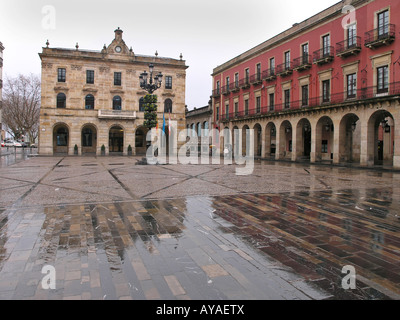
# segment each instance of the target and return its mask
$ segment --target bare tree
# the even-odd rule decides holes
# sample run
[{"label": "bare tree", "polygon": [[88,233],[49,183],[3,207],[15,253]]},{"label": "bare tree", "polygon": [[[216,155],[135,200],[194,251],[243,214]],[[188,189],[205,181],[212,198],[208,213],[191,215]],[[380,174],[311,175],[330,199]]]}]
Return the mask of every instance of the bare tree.
[{"label": "bare tree", "polygon": [[26,76],[21,74],[14,78],[6,77],[3,92],[3,110],[2,112],[3,122],[8,129],[8,131],[15,139],[19,139],[23,135],[27,135],[30,142],[34,142],[38,135],[40,110],[41,92],[41,84],[39,76],[32,74]]}]

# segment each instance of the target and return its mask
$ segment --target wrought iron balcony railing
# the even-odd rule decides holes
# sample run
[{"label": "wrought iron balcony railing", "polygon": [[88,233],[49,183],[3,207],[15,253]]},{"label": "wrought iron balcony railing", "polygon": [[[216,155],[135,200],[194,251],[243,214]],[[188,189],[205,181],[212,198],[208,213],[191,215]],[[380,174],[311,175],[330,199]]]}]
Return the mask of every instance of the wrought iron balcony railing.
[{"label": "wrought iron balcony railing", "polygon": [[254,74],[250,76],[250,83],[254,85],[261,84],[262,82],[262,76],[261,72]]},{"label": "wrought iron balcony railing", "polygon": [[389,44],[394,41],[395,37],[395,25],[393,24],[386,24],[375,29],[367,32],[365,34],[365,46],[369,48],[373,48]]},{"label": "wrought iron balcony railing", "polygon": [[293,60],[292,65],[293,69],[298,71],[302,71],[308,69],[312,67],[311,58],[309,54],[304,54],[304,55]]},{"label": "wrought iron balcony railing", "polygon": [[245,89],[249,87],[250,87],[250,83],[249,78],[245,77],[247,78],[243,78],[239,80],[239,87],[243,89]]},{"label": "wrought iron balcony railing", "polygon": [[264,115],[282,112],[288,112],[303,109],[319,107],[324,107],[349,103],[354,104],[355,101],[361,101],[371,99],[379,99],[392,96],[396,96],[400,94],[400,82],[388,84],[386,88],[379,88],[376,86],[363,88],[356,90],[340,92],[341,93],[330,94],[328,101],[324,101],[324,97],[320,96],[301,100],[291,101],[288,103],[282,103],[271,105],[265,105],[259,108],[240,110],[223,115],[224,122],[239,120],[243,118],[256,118]]},{"label": "wrought iron balcony railing", "polygon": [[269,68],[271,69],[264,70],[262,73],[262,79],[265,79],[267,81],[271,81],[276,79],[276,72],[275,68]]},{"label": "wrought iron balcony railing", "polygon": [[214,97],[216,97],[220,96],[221,92],[220,88],[216,88],[218,89],[214,89],[212,93],[213,98]]},{"label": "wrought iron balcony railing", "polygon": [[314,52],[313,55],[313,62],[316,64],[322,64],[331,62],[334,58],[334,47],[332,46],[328,46]]},{"label": "wrought iron balcony railing", "polygon": [[292,65],[293,64],[289,61],[286,62],[279,65],[277,65],[276,69],[276,73],[280,76],[286,76],[292,74],[293,70]]},{"label": "wrought iron balcony railing", "polygon": [[361,50],[362,46],[361,41],[361,37],[357,36],[355,36],[347,39],[336,44],[336,55],[340,57],[346,57],[352,55],[358,54]]}]

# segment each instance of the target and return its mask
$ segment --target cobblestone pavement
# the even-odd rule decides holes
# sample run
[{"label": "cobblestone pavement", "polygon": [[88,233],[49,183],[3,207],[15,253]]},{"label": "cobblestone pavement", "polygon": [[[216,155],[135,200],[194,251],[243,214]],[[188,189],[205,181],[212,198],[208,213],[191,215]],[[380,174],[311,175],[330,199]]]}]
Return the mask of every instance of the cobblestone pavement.
[{"label": "cobblestone pavement", "polygon": [[[167,165],[147,166],[137,165],[138,157],[35,157],[0,168],[0,299],[224,299],[400,299],[400,183],[400,174],[380,171],[271,162],[257,162],[252,176],[235,176],[235,165]],[[343,266],[354,266],[356,273],[356,289],[343,290],[342,281],[346,274],[342,272]],[[54,266],[56,289],[44,289],[42,280],[47,275],[41,271],[44,266]]]}]

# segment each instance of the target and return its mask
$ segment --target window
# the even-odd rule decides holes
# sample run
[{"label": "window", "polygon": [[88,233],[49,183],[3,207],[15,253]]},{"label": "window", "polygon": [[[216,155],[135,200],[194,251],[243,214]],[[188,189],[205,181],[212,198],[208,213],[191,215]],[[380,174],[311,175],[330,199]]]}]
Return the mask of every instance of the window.
[{"label": "window", "polygon": [[247,69],[249,68],[245,69],[245,77],[246,85],[249,81],[249,69]]},{"label": "window", "polygon": [[113,99],[113,110],[121,110],[122,108],[122,100],[120,96],[115,96]]},{"label": "window", "polygon": [[57,108],[66,108],[66,95],[63,93],[59,93],[57,96]]},{"label": "window", "polygon": [[172,100],[170,99],[166,99],[164,103],[164,112],[167,113],[172,113]]},{"label": "window", "polygon": [[309,90],[309,86],[307,85],[303,85],[301,89],[302,91],[302,106],[308,106],[308,100]]},{"label": "window", "polygon": [[330,102],[330,80],[324,80],[326,81],[322,81],[322,87],[323,95],[323,99],[322,99],[324,103],[326,102]]},{"label": "window", "polygon": [[237,116],[239,111],[238,112],[239,106],[238,108],[239,103],[237,102],[234,103],[234,108],[235,116]]},{"label": "window", "polygon": [[275,73],[275,58],[270,58],[270,71],[271,73],[269,74],[274,75]]},{"label": "window", "polygon": [[285,52],[284,56],[285,62],[285,67],[286,71],[288,69],[290,69],[290,51],[286,51],[288,52]]},{"label": "window", "polygon": [[388,84],[389,71],[388,66],[383,66],[378,68],[377,69],[377,93],[384,93],[388,92],[389,82]]},{"label": "window", "polygon": [[284,91],[284,108],[286,109],[290,108],[290,89],[288,89]]},{"label": "window", "polygon": [[378,38],[385,37],[388,35],[389,31],[389,11],[387,10],[384,11],[378,14]]},{"label": "window", "polygon": [[229,91],[230,79],[229,77],[226,77],[226,91],[228,92]]},{"label": "window", "polygon": [[270,93],[269,96],[269,110],[272,111],[274,110],[275,99],[275,95],[274,93]]},{"label": "window", "polygon": [[145,110],[144,102],[144,98],[142,98],[144,97],[140,98],[139,103],[139,112],[144,112]]},{"label": "window", "polygon": [[122,84],[122,76],[121,72],[114,72],[114,85],[117,86],[121,86]]},{"label": "window", "polygon": [[64,68],[58,68],[58,82],[66,82],[66,69]]},{"label": "window", "polygon": [[220,120],[219,119],[219,107],[216,107],[216,121]]},{"label": "window", "polygon": [[309,47],[308,42],[307,44],[303,44],[302,47],[302,64],[307,64],[309,63],[308,59],[309,51]]},{"label": "window", "polygon": [[356,36],[357,38],[356,28],[356,24],[352,24],[354,25],[350,25],[347,30],[347,40],[348,48],[351,48],[357,45],[357,41]]},{"label": "window", "polygon": [[225,107],[225,119],[229,119],[229,104],[226,104]]},{"label": "window", "polygon": [[256,98],[256,113],[261,113],[261,97],[259,96],[257,97]]},{"label": "window", "polygon": [[237,72],[235,75],[235,87],[237,88],[239,85],[239,75]]},{"label": "window", "polygon": [[330,51],[330,35],[325,35],[327,36],[323,36],[322,40],[323,44],[323,57],[325,57],[330,56],[331,52]]},{"label": "window", "polygon": [[257,81],[260,81],[261,79],[261,65],[260,63],[256,65],[256,69]]},{"label": "window", "polygon": [[247,99],[245,100],[244,101],[245,111],[245,115],[248,115],[249,113],[249,100]]},{"label": "window", "polygon": [[94,109],[95,101],[95,99],[93,95],[89,94],[85,97],[85,109],[92,110]]},{"label": "window", "polygon": [[165,89],[172,89],[172,76],[166,76],[165,81]]},{"label": "window", "polygon": [[94,70],[87,70],[86,73],[86,83],[89,84],[94,84]]},{"label": "window", "polygon": [[324,153],[328,153],[328,140],[322,140],[322,148],[321,152]]},{"label": "window", "polygon": [[352,74],[347,75],[347,98],[355,98],[356,96],[357,81],[357,77],[356,73]]},{"label": "window", "polygon": [[220,81],[217,81],[217,94],[220,94]]}]

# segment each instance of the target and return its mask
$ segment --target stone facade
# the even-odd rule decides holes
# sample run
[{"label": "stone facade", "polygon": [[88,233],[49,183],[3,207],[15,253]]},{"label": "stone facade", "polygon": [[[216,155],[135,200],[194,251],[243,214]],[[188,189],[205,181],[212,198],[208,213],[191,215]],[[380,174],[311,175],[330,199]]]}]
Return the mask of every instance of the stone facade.
[{"label": "stone facade", "polygon": [[3,69],[3,50],[5,49],[1,41],[0,44],[0,136],[1,140],[4,140],[5,138],[5,131],[2,124],[2,95],[3,81],[2,77]]},{"label": "stone facade", "polygon": [[39,55],[42,62],[42,95],[39,136],[39,154],[44,155],[62,154],[71,155],[94,154],[101,155],[103,148],[106,155],[127,155],[129,146],[131,146],[133,155],[145,153],[147,128],[143,127],[144,117],[144,110],[140,100],[148,93],[140,88],[139,77],[144,71],[149,72],[149,65],[154,64],[154,74],[163,73],[163,85],[155,93],[158,97],[158,114],[159,126],[162,126],[163,114],[174,123],[175,130],[183,130],[185,126],[185,105],[186,67],[185,60],[151,56],[137,55],[127,46],[122,38],[123,31],[118,28],[115,32],[115,37],[111,44],[100,51],[81,50],[77,44],[75,49],[49,48],[49,42]]}]

